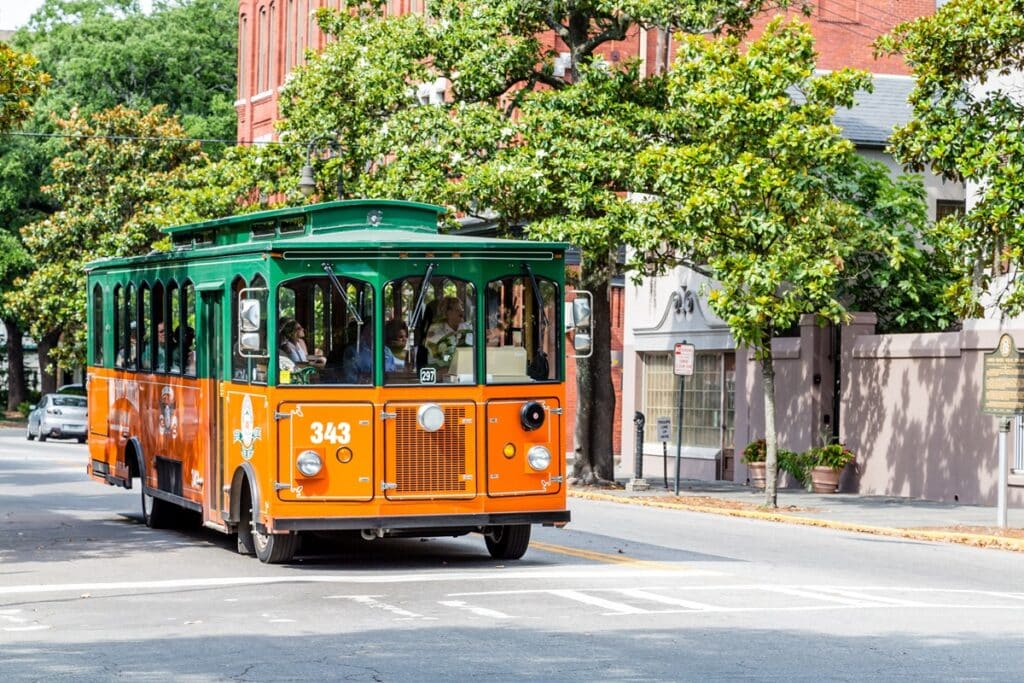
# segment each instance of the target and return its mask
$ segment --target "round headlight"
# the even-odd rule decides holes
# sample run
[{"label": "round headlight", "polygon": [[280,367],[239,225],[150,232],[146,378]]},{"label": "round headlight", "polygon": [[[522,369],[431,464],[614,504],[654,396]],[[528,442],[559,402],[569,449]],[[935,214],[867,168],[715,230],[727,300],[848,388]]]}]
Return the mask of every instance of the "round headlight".
[{"label": "round headlight", "polygon": [[530,467],[535,470],[540,471],[548,468],[551,462],[551,452],[544,446],[537,445],[530,448],[527,454],[527,460]]},{"label": "round headlight", "polygon": [[522,427],[526,431],[532,431],[540,428],[544,423],[545,415],[544,406],[536,401],[529,401],[523,405],[520,415]]},{"label": "round headlight", "polygon": [[444,426],[445,420],[444,410],[436,404],[432,403],[421,405],[417,413],[417,422],[420,428],[429,432],[436,432]]},{"label": "round headlight", "polygon": [[300,453],[296,461],[297,468],[304,476],[311,477],[316,475],[322,470],[322,461],[320,455],[314,451],[307,450]]}]

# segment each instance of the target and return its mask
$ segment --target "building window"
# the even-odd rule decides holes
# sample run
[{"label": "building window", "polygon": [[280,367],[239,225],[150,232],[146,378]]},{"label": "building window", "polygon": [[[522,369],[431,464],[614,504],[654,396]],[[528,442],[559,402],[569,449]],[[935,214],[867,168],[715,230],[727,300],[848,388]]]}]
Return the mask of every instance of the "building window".
[{"label": "building window", "polygon": [[268,11],[265,6],[260,8],[258,18],[257,50],[256,89],[257,93],[262,93],[268,88],[268,75],[267,71],[269,47],[268,44],[269,22]]},{"label": "building window", "polygon": [[267,88],[270,88],[280,83],[280,77],[278,71],[278,56],[279,52],[278,23],[279,19],[277,11],[277,3],[271,3],[269,11],[269,36],[267,54],[268,65],[267,68]]},{"label": "building window", "polygon": [[248,79],[251,72],[251,66],[249,62],[249,52],[250,44],[248,32],[247,15],[241,15],[239,20],[238,59],[238,99],[245,99],[248,95]]},{"label": "building window", "polygon": [[959,215],[963,215],[966,210],[966,204],[964,200],[936,200],[936,222],[948,216]]},{"label": "building window", "polygon": [[[695,355],[694,374],[686,378],[683,411],[683,446],[723,448],[723,437],[730,445],[732,438],[734,397],[730,395],[734,392],[733,368],[731,362],[723,372],[724,354],[717,352],[700,352]],[[672,438],[669,445],[675,447],[678,431],[679,399],[680,378],[673,373],[674,361],[672,352],[644,353],[644,385],[645,443],[657,442],[657,418],[668,417],[672,425]]]},{"label": "building window", "polygon": [[285,41],[284,54],[285,58],[284,69],[285,75],[291,72],[295,64],[296,50],[295,21],[296,17],[297,5],[296,0],[287,0],[285,15],[285,30],[284,28]]}]

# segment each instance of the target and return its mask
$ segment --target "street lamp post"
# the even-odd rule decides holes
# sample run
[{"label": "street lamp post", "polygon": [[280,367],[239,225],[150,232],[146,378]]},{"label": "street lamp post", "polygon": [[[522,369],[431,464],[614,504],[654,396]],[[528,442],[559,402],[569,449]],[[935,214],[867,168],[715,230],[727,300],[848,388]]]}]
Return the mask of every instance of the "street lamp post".
[{"label": "street lamp post", "polygon": [[[340,156],[341,147],[340,143],[334,135],[320,135],[313,138],[308,144],[306,162],[301,170],[298,186],[301,193],[308,198],[316,191],[316,182],[312,163],[313,155],[316,150],[328,149]],[[340,169],[338,173],[336,192],[338,200],[343,198],[343,187],[342,174]]]}]

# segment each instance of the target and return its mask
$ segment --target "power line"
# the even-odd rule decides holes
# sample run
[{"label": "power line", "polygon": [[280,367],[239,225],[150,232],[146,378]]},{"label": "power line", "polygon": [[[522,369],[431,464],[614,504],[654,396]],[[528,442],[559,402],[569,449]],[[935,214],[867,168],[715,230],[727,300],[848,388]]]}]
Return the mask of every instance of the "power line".
[{"label": "power line", "polygon": [[232,146],[279,145],[302,145],[300,142],[277,141],[273,140],[261,141],[241,141],[230,139],[151,136],[109,135],[92,134],[92,135],[64,133],[46,133],[26,131],[8,131],[2,135],[37,138],[101,139],[117,141],[196,142],[202,144],[224,144]]}]

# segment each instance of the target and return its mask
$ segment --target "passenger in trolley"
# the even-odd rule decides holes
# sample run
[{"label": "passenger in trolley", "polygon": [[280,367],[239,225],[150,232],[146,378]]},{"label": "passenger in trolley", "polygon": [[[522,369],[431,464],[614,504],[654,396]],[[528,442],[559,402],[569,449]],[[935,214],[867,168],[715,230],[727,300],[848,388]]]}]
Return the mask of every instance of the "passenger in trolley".
[{"label": "passenger in trolley", "polygon": [[463,304],[456,296],[445,296],[439,303],[437,320],[430,326],[427,332],[425,345],[428,352],[428,365],[440,368],[448,368],[457,346],[472,345],[471,326],[465,320],[465,309]]}]

